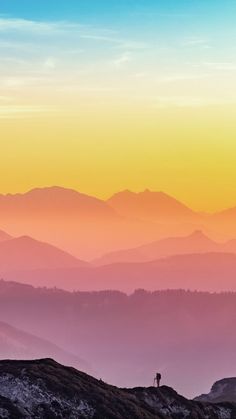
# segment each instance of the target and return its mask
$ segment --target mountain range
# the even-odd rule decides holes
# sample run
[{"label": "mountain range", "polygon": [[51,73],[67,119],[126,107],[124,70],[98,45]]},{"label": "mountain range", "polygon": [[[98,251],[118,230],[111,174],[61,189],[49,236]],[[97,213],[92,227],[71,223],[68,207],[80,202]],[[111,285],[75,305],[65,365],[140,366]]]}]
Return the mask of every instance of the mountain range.
[{"label": "mountain range", "polygon": [[35,189],[25,194],[7,195],[0,195],[0,217],[3,230],[7,231],[13,236],[30,236],[40,241],[47,242],[55,246],[67,251],[80,259],[89,259],[99,256],[107,251],[119,248],[125,245],[133,245],[137,243],[141,244],[144,240],[153,239],[159,234],[160,226],[154,226],[149,223],[144,223],[138,220],[128,220],[119,214],[106,202],[96,198],[85,195],[73,190],[57,187],[52,187],[48,188]]},{"label": "mountain range", "polygon": [[147,190],[140,193],[125,191],[116,194],[107,200],[103,200],[80,193],[74,190],[59,187],[36,188],[24,194],[6,195],[0,195],[0,217],[2,230],[9,232],[10,236],[17,237],[26,235],[60,248],[83,260],[90,260],[99,258],[106,253],[141,246],[164,238],[189,235],[195,230],[203,230],[214,239],[224,241],[236,238],[236,210],[232,209],[215,214],[205,214],[194,211],[174,198],[162,192],[154,192]]},{"label": "mountain range", "polygon": [[215,404],[189,400],[179,395],[171,388],[164,386],[157,389],[153,387],[145,388],[141,387],[130,389],[123,389],[112,386],[74,369],[63,366],[50,359],[43,359],[31,361],[0,361],[0,413],[2,418],[20,419],[33,418],[43,419],[48,418],[53,418],[122,419],[173,419],[182,418],[189,419],[193,418],[198,419],[214,418],[219,419],[236,419],[236,403],[221,403]]},{"label": "mountain range", "polygon": [[94,261],[95,265],[102,265],[121,262],[128,262],[132,263],[141,262],[147,262],[175,255],[188,254],[197,254],[215,252],[220,252],[225,253],[229,252],[236,253],[236,241],[232,241],[224,243],[218,243],[212,240],[199,230],[197,230],[188,236],[173,237],[160,240],[150,243],[131,249],[127,249],[109,253]]},{"label": "mountain range", "polygon": [[135,248],[109,253],[89,264],[50,244],[25,236],[14,238],[3,232],[0,241],[0,274],[3,279],[26,283],[38,286],[55,286],[69,290],[89,290],[117,289],[127,292],[132,292],[138,288],[144,288],[150,290],[173,288],[198,289],[204,291],[215,291],[236,290],[235,276],[236,266],[236,239],[225,242],[217,242],[209,238],[202,231],[196,231],[187,236],[167,238]]},{"label": "mountain range", "polygon": [[184,289],[215,292],[232,291],[236,291],[236,283],[235,279],[236,265],[236,255],[231,253],[218,253],[193,254],[172,256],[164,259],[141,263],[115,263],[107,265],[97,266],[89,266],[75,268],[37,269],[32,270],[28,269],[0,271],[2,278],[9,281],[19,282],[41,287],[56,287],[70,291],[88,291],[119,290],[127,293],[131,293],[135,290],[140,288],[152,291],[158,290],[175,289]]}]

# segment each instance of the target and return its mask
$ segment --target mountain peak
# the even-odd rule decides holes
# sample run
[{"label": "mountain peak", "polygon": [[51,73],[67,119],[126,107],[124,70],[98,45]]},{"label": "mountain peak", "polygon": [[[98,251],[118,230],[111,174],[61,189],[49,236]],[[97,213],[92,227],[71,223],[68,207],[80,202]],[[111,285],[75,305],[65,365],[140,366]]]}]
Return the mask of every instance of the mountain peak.
[{"label": "mountain peak", "polygon": [[179,217],[192,217],[196,215],[193,211],[184,204],[173,197],[161,191],[153,191],[146,189],[141,192],[133,192],[126,190],[117,193],[110,197],[107,201],[111,207],[123,216],[128,216],[156,221],[160,219],[172,217],[172,218]]},{"label": "mountain peak", "polygon": [[198,230],[198,229],[194,231],[192,232],[194,233],[190,234],[189,238],[200,239],[205,239],[210,240],[210,239],[202,230]]}]

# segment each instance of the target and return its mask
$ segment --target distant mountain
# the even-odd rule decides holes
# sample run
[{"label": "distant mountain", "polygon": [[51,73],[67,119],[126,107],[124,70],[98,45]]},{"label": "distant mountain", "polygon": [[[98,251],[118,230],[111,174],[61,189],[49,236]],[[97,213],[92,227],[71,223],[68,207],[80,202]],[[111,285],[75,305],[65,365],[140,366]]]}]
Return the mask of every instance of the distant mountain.
[{"label": "distant mountain", "polygon": [[35,188],[25,194],[5,195],[0,195],[0,211],[1,227],[14,237],[26,235],[51,244],[70,253],[83,260],[90,260],[97,259],[105,254],[122,249],[130,249],[165,238],[188,235],[195,230],[211,231],[213,237],[220,239],[236,238],[236,223],[232,217],[225,223],[219,222],[216,215],[206,215],[194,211],[174,198],[162,192],[152,192],[147,190],[140,193],[135,193],[128,191],[120,192],[106,201],[80,193],[74,190],[59,187]]},{"label": "distant mountain", "polygon": [[213,218],[214,218],[219,221],[226,221],[231,222],[232,220],[235,221],[236,217],[236,207],[230,207],[232,208],[227,208],[221,211],[217,212],[214,215],[213,213]]},{"label": "distant mountain", "polygon": [[236,236],[236,207],[231,208],[227,209],[224,210],[211,215],[208,219],[207,221],[210,228],[215,231],[223,237],[225,237],[229,239],[234,239]]},{"label": "distant mountain", "polygon": [[0,273],[7,272],[5,271],[24,270],[66,268],[81,267],[89,265],[85,262],[81,261],[67,253],[49,244],[38,241],[26,236],[15,238],[1,242],[0,243]]},{"label": "distant mountain", "polygon": [[25,332],[9,325],[9,324],[0,321],[0,359],[29,359],[45,357],[52,357],[58,361],[66,364],[75,366],[86,371],[89,371],[89,368],[86,362],[82,361],[79,357],[69,353],[63,350],[54,344],[46,340]]},{"label": "distant mountain", "polygon": [[236,239],[231,239],[233,240],[230,240],[225,243],[224,244],[224,248],[226,252],[236,253]]},{"label": "distant mountain", "polygon": [[227,246],[227,248],[222,245],[211,240],[205,234],[199,230],[197,230],[190,235],[182,237],[178,237],[168,238],[153,242],[136,248],[118,251],[109,253],[93,262],[97,265],[101,265],[122,262],[129,262],[133,263],[138,262],[145,262],[159,259],[175,255],[214,252],[222,251],[225,252],[230,251],[234,249],[236,252],[236,243]]},{"label": "distant mountain", "polygon": [[127,190],[121,192],[117,193],[107,200],[107,203],[114,209],[123,216],[134,217],[147,220],[157,221],[170,219],[177,220],[184,219],[182,220],[189,221],[201,216],[186,206],[174,198],[162,192],[155,192],[148,190],[139,193],[135,193]]},{"label": "distant mountain", "polygon": [[13,237],[8,234],[5,232],[1,230],[0,231],[0,242],[12,239]]},{"label": "distant mountain", "polygon": [[57,187],[50,187],[34,189],[24,194],[6,195],[0,195],[0,213],[1,225],[14,236],[28,235],[41,241],[45,241],[69,252],[75,255],[79,258],[88,260],[99,256],[106,252],[124,247],[128,247],[140,244],[148,240],[153,240],[165,232],[167,228],[157,225],[132,219],[127,220],[126,218],[118,214],[107,202],[78,192],[74,190]]},{"label": "distant mountain", "polygon": [[112,216],[114,212],[105,202],[97,198],[78,192],[74,190],[56,186],[53,187],[35,188],[23,194],[14,194],[0,195],[0,214],[13,213],[17,210],[19,214],[31,214],[31,216],[40,213],[45,213],[49,216],[51,212],[55,217],[55,214],[59,214],[64,215],[69,212],[73,213],[89,215]]},{"label": "distant mountain", "polygon": [[36,418],[41,419],[58,417],[62,418],[127,419],[171,419],[182,418],[189,419],[193,418],[200,419],[212,418],[219,419],[230,419],[236,417],[236,404],[213,404],[187,400],[168,387],[164,386],[158,389],[153,387],[147,388],[121,389],[109,385],[77,370],[63,366],[50,359],[31,361],[0,361],[0,411],[3,418],[8,417],[13,419]]},{"label": "distant mountain", "polygon": [[195,400],[202,402],[218,403],[221,402],[232,402],[236,403],[236,377],[231,377],[233,378],[227,378],[217,381],[212,387],[210,393],[201,395],[201,396],[195,398]]},{"label": "distant mountain", "polygon": [[197,254],[188,254],[173,256],[153,261],[140,263],[129,263],[125,262],[115,263],[107,265],[60,269],[38,269],[31,270],[27,269],[23,270],[1,272],[1,277],[7,280],[31,284],[35,286],[54,286],[71,291],[75,290],[86,291],[97,291],[106,289],[117,290],[129,293],[136,289],[143,288],[147,290],[184,289],[216,292],[227,291],[236,291],[236,283],[235,279],[236,265],[236,255],[231,253],[213,252],[215,253]]}]

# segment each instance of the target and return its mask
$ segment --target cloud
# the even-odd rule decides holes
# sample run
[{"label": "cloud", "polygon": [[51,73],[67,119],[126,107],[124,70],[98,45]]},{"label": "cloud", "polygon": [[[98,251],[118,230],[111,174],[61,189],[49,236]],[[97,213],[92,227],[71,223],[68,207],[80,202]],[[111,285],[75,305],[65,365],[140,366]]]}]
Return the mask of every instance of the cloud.
[{"label": "cloud", "polygon": [[123,67],[123,66],[131,61],[132,61],[132,57],[130,52],[126,51],[128,52],[125,52],[118,57],[112,61],[112,63],[115,67],[119,68]]},{"label": "cloud", "polygon": [[174,75],[165,76],[161,76],[156,79],[157,82],[161,84],[165,84],[178,82],[185,81],[191,81],[204,79],[210,76],[207,74],[172,74]]},{"label": "cloud", "polygon": [[0,18],[0,30],[1,32],[22,31],[43,33],[47,32],[47,33],[55,30],[59,28],[57,23],[43,22],[39,22],[30,20],[22,19]]},{"label": "cloud", "polygon": [[0,119],[3,119],[15,117],[26,117],[30,116],[39,115],[50,112],[54,112],[58,111],[54,108],[51,108],[47,106],[22,106],[24,105],[16,106],[1,106],[0,104]]},{"label": "cloud", "polygon": [[54,70],[56,67],[56,62],[54,58],[52,57],[48,57],[50,58],[47,58],[43,64],[43,68],[46,70]]},{"label": "cloud", "polygon": [[210,106],[217,106],[231,104],[236,104],[236,98],[234,99],[211,98],[203,97],[178,96],[166,96],[164,97],[158,97],[155,102],[154,106],[156,107],[163,108],[173,107],[184,108],[182,107],[194,108]]},{"label": "cloud", "polygon": [[236,63],[232,62],[205,62],[198,66],[208,67],[207,68],[215,70],[230,71],[235,71],[236,69]]},{"label": "cloud", "polygon": [[206,39],[199,37],[189,37],[183,41],[181,45],[185,47],[198,47],[206,49],[211,48],[210,43],[208,39]]},{"label": "cloud", "polygon": [[12,97],[3,95],[0,95],[0,102],[10,102],[14,99]]},{"label": "cloud", "polygon": [[[0,43],[0,48],[22,49],[26,49],[35,51],[35,37],[38,38],[48,40],[48,37],[52,37],[55,36],[58,43],[59,43],[59,36],[63,36],[63,43],[71,44],[72,45],[81,40],[87,40],[109,44],[115,48],[126,50],[138,50],[150,48],[147,44],[141,41],[138,41],[121,37],[120,34],[110,29],[88,25],[80,24],[79,22],[57,21],[53,22],[47,21],[39,21],[14,18],[4,18],[0,17],[0,33],[15,35],[17,39],[1,40]],[[27,38],[28,34],[30,34],[32,38]],[[37,49],[41,46],[37,45]]]}]

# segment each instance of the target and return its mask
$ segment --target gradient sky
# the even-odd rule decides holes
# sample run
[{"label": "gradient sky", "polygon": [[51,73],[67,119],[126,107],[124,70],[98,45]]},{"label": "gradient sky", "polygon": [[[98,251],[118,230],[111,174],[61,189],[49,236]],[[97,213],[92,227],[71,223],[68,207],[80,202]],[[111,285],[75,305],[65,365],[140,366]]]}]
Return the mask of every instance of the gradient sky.
[{"label": "gradient sky", "polygon": [[36,186],[62,185],[104,198],[121,189],[141,190],[146,188],[164,190],[196,209],[210,211],[236,205],[236,140],[235,112],[236,108],[236,1],[228,0],[118,0],[66,0],[32,2],[32,0],[0,0],[0,143],[1,147],[0,192],[21,192]]}]

